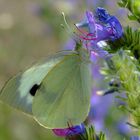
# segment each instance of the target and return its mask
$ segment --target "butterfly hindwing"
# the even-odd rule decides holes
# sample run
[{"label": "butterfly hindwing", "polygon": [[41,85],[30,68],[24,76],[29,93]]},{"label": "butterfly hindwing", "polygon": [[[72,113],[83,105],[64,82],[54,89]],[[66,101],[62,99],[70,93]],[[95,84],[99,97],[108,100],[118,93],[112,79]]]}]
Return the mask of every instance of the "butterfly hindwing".
[{"label": "butterfly hindwing", "polygon": [[40,87],[33,101],[33,114],[35,118],[39,123],[45,127],[50,128],[66,128],[69,121],[71,121],[73,125],[79,124],[85,120],[88,114],[89,110],[90,97],[91,89],[91,74],[89,66],[89,61],[86,60],[90,58],[84,58],[84,53],[88,53],[83,51],[83,53],[72,53],[66,56],[50,70],[42,82]]}]

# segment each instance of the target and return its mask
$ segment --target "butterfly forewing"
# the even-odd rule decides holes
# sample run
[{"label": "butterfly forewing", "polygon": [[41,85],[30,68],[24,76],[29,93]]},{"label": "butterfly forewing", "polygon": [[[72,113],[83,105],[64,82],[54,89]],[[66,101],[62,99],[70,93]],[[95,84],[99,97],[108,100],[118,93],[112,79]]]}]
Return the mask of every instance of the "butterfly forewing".
[{"label": "butterfly forewing", "polygon": [[20,110],[28,114],[32,115],[32,104],[34,96],[36,93],[36,92],[40,86],[40,84],[51,68],[63,59],[63,57],[69,53],[70,53],[69,51],[67,52],[61,52],[51,57],[46,60],[41,61],[24,72],[18,74],[9,80],[5,85],[0,94],[0,100],[15,108]]}]

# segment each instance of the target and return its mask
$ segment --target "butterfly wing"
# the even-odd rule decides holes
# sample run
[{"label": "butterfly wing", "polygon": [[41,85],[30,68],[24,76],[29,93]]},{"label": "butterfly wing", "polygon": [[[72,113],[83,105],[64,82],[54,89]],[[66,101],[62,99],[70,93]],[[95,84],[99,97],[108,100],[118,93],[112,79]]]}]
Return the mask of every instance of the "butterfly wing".
[{"label": "butterfly wing", "polygon": [[65,56],[62,60],[51,69],[46,76],[41,84],[40,88],[37,92],[33,101],[33,114],[35,118],[39,123],[45,127],[52,129],[53,128],[64,128],[68,127],[68,122],[71,121],[73,125],[79,124],[85,120],[88,114],[89,110],[90,101],[91,85],[91,76],[89,68],[89,63],[83,60],[79,54],[74,54],[73,52],[73,54]]},{"label": "butterfly wing", "polygon": [[32,115],[32,104],[35,92],[38,89],[41,82],[43,78],[47,75],[48,71],[62,59],[65,55],[69,53],[69,51],[67,52],[61,52],[51,57],[46,60],[42,60],[38,63],[25,71],[26,72],[20,73],[18,74],[9,80],[5,85],[2,90],[0,94],[0,100],[15,108],[20,110],[28,114]]}]

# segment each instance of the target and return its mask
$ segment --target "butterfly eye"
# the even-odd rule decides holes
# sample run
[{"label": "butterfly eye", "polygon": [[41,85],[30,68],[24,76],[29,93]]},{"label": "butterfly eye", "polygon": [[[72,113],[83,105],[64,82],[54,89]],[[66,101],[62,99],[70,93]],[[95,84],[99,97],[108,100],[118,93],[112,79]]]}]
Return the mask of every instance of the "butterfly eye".
[{"label": "butterfly eye", "polygon": [[34,86],[30,89],[30,94],[33,96],[35,96],[37,90],[39,89],[40,85],[34,84],[36,85],[32,85]]}]

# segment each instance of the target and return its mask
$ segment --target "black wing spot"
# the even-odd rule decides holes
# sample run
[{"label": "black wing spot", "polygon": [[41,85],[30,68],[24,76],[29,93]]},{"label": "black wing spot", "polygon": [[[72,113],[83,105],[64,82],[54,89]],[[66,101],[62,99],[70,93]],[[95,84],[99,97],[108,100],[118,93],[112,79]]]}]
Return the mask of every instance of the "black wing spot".
[{"label": "black wing spot", "polygon": [[29,90],[31,91],[29,91],[32,96],[35,96],[37,90],[39,89],[40,85],[34,84],[36,85],[32,85],[34,86]]}]

